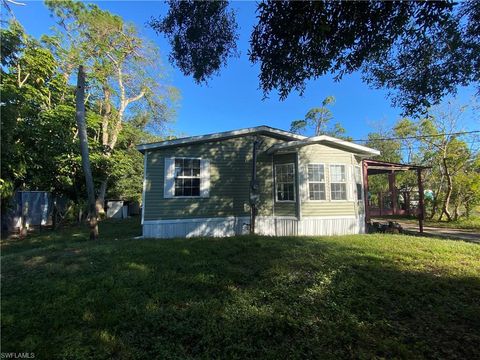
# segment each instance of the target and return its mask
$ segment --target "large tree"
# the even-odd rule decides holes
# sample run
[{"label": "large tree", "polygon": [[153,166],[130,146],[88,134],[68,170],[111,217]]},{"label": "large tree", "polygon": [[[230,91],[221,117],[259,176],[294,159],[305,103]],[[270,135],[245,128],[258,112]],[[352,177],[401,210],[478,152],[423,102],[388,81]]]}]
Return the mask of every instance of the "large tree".
[{"label": "large tree", "polygon": [[[260,66],[259,83],[266,95],[276,89],[282,100],[293,90],[304,92],[308,80],[331,74],[338,81],[345,75],[357,71],[362,71],[364,81],[374,88],[387,88],[394,104],[403,108],[406,114],[424,111],[430,106],[438,103],[447,94],[455,93],[459,86],[478,83],[480,79],[480,28],[480,2],[474,0],[459,3],[448,1],[394,1],[390,2],[376,1],[351,2],[347,1],[262,1],[257,4],[257,15],[258,21],[251,33],[249,59]],[[235,53],[236,39],[235,33],[236,27],[235,18],[224,1],[215,5],[208,2],[172,1],[167,15],[163,18],[154,19],[149,23],[155,30],[166,35],[172,45],[171,60],[187,75],[192,74],[197,81],[203,81],[220,68],[228,57]]]},{"label": "large tree", "polygon": [[[369,134],[367,145],[380,150],[381,154],[380,158],[387,161],[411,163],[428,166],[425,175],[425,189],[432,190],[433,198],[427,202],[431,218],[436,217],[440,219],[457,220],[463,211],[467,216],[478,201],[478,191],[480,187],[479,168],[479,141],[475,133],[468,132],[463,125],[469,106],[450,103],[432,108],[429,116],[415,119],[400,119],[391,129]],[[416,179],[415,174],[408,172],[397,175],[397,183],[400,187],[408,189],[416,189]],[[375,191],[386,191],[388,187],[386,179],[373,178],[371,189]]]},{"label": "large tree", "polygon": [[[58,58],[65,78],[69,78],[72,71],[80,61],[86,64],[87,74],[90,80],[88,92],[96,101],[97,110],[101,115],[101,133],[98,140],[103,149],[104,164],[117,164],[115,160],[120,157],[113,156],[124,124],[141,113],[145,121],[143,126],[151,129],[163,127],[166,121],[171,119],[178,91],[165,83],[165,75],[161,67],[158,48],[139,35],[134,25],[124,22],[122,18],[103,10],[96,6],[73,1],[46,1],[48,6],[56,17],[59,25],[59,30],[56,35],[44,38]],[[107,167],[102,175],[98,195],[98,210],[102,212],[108,183],[114,166]]]},{"label": "large tree", "polygon": [[332,124],[333,114],[327,106],[335,104],[335,98],[332,96],[327,96],[322,102],[322,106],[313,108],[307,112],[303,119],[292,121],[290,131],[297,133],[301,133],[310,134],[314,136],[327,135],[347,140],[351,140],[351,138],[345,135],[346,131],[339,122]]},{"label": "large tree", "polygon": [[[78,130],[75,120],[75,87],[70,76],[65,76],[65,64],[56,52],[68,52],[63,48],[35,40],[26,33],[18,22],[12,21],[1,29],[2,62],[0,89],[2,93],[1,116],[1,175],[0,184],[2,211],[8,206],[10,198],[16,190],[36,190],[49,191],[79,205],[71,208],[82,210],[86,191],[85,180],[82,174]],[[105,148],[102,143],[102,124],[104,120],[101,92],[95,90],[95,84],[91,84],[94,73],[89,72],[89,95],[85,98],[87,132],[93,173],[97,190],[101,185],[107,173],[112,185],[108,193],[110,197],[137,200],[141,197],[142,171],[143,173],[141,154],[135,150],[134,145],[146,141],[156,141],[157,137],[146,132],[151,123],[150,117],[140,107],[129,113],[120,130],[114,149],[109,157],[105,156]]]}]

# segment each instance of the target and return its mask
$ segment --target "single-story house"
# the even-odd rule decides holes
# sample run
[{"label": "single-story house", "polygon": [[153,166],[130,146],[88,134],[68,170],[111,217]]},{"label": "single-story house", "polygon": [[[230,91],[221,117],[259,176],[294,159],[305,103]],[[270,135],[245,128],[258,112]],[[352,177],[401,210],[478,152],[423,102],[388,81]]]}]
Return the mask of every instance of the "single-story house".
[{"label": "single-story house", "polygon": [[144,237],[161,238],[203,236],[227,236],[248,233],[252,227],[257,234],[270,235],[322,235],[355,234],[365,232],[365,214],[362,160],[380,154],[377,150],[325,135],[308,137],[265,126],[251,128],[140,145],[136,148],[144,154],[144,174],[142,224]]}]

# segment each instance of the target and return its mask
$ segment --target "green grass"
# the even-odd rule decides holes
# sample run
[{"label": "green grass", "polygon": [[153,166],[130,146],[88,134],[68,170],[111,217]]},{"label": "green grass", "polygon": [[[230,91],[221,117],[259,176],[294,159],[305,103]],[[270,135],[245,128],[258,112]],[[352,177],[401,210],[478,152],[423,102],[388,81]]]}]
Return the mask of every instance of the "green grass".
[{"label": "green grass", "polygon": [[480,230],[480,217],[471,217],[470,219],[462,218],[456,221],[450,221],[452,222],[444,221],[428,221],[426,222],[426,226],[435,226],[449,228],[459,229],[476,230]]},{"label": "green grass", "polygon": [[125,222],[103,222],[100,230],[104,240],[95,243],[87,241],[87,233],[81,228],[68,229],[57,233],[45,232],[21,241],[6,241],[2,247],[2,352],[34,352],[37,359],[46,359],[261,358],[480,358],[480,246],[469,243],[394,235],[289,238],[245,237],[216,239],[136,240],[130,239],[139,233],[139,224],[132,220]]}]

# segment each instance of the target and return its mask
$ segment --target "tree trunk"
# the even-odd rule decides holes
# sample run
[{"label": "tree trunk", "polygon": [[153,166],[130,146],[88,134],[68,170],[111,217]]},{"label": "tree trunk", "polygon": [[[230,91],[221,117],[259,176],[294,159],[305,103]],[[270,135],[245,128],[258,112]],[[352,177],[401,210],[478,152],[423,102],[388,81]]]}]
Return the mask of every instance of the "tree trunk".
[{"label": "tree trunk", "polygon": [[451,214],[449,210],[450,201],[453,189],[452,178],[452,177],[449,171],[446,161],[445,157],[443,160],[443,165],[447,182],[447,191],[445,199],[443,204],[441,217],[441,219],[444,213],[447,217],[448,221],[452,221],[452,217]]},{"label": "tree trunk", "polygon": [[471,205],[467,202],[465,206],[465,217],[468,219],[470,219],[471,211]]},{"label": "tree trunk", "polygon": [[439,205],[439,198],[442,191],[443,183],[444,179],[444,175],[442,173],[438,187],[437,191],[434,192],[434,197],[432,205],[432,212],[430,218],[431,221],[435,216],[437,213]]},{"label": "tree trunk", "polygon": [[88,143],[85,118],[85,105],[84,101],[85,95],[85,73],[82,65],[80,65],[78,69],[78,73],[76,95],[76,118],[79,134],[83,170],[85,175],[88,199],[90,234],[90,239],[95,241],[98,237],[98,228],[96,208],[93,179],[90,165]]},{"label": "tree trunk", "polygon": [[105,212],[104,208],[105,204],[105,198],[107,187],[107,179],[106,179],[102,181],[102,182],[99,189],[99,193],[96,202],[96,208],[97,212],[101,217],[105,216]]},{"label": "tree trunk", "polygon": [[455,204],[454,212],[454,216],[453,220],[456,221],[459,219],[460,215],[460,203],[458,202],[456,203]]},{"label": "tree trunk", "polygon": [[22,196],[22,201],[21,218],[20,237],[22,238],[28,235],[27,221],[26,221],[28,214],[28,209],[29,203],[25,204],[23,197],[23,194]]},{"label": "tree trunk", "polygon": [[103,89],[104,95],[104,110],[102,120],[102,145],[104,146],[108,146],[109,144],[109,134],[108,130],[111,113],[111,105],[110,101],[111,93],[108,87],[104,85]]}]

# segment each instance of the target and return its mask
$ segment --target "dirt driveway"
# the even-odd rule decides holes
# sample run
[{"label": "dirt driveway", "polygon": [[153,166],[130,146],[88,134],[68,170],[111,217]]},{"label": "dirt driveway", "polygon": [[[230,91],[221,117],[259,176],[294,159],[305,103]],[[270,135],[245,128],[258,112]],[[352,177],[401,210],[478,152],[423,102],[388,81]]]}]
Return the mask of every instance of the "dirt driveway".
[{"label": "dirt driveway", "polygon": [[[424,226],[424,236],[432,236],[441,238],[445,238],[457,240],[461,240],[480,244],[480,232],[476,230],[459,229],[439,227]],[[418,223],[407,222],[400,220],[394,220],[401,225],[403,229],[410,233],[415,235],[419,234]]]}]

